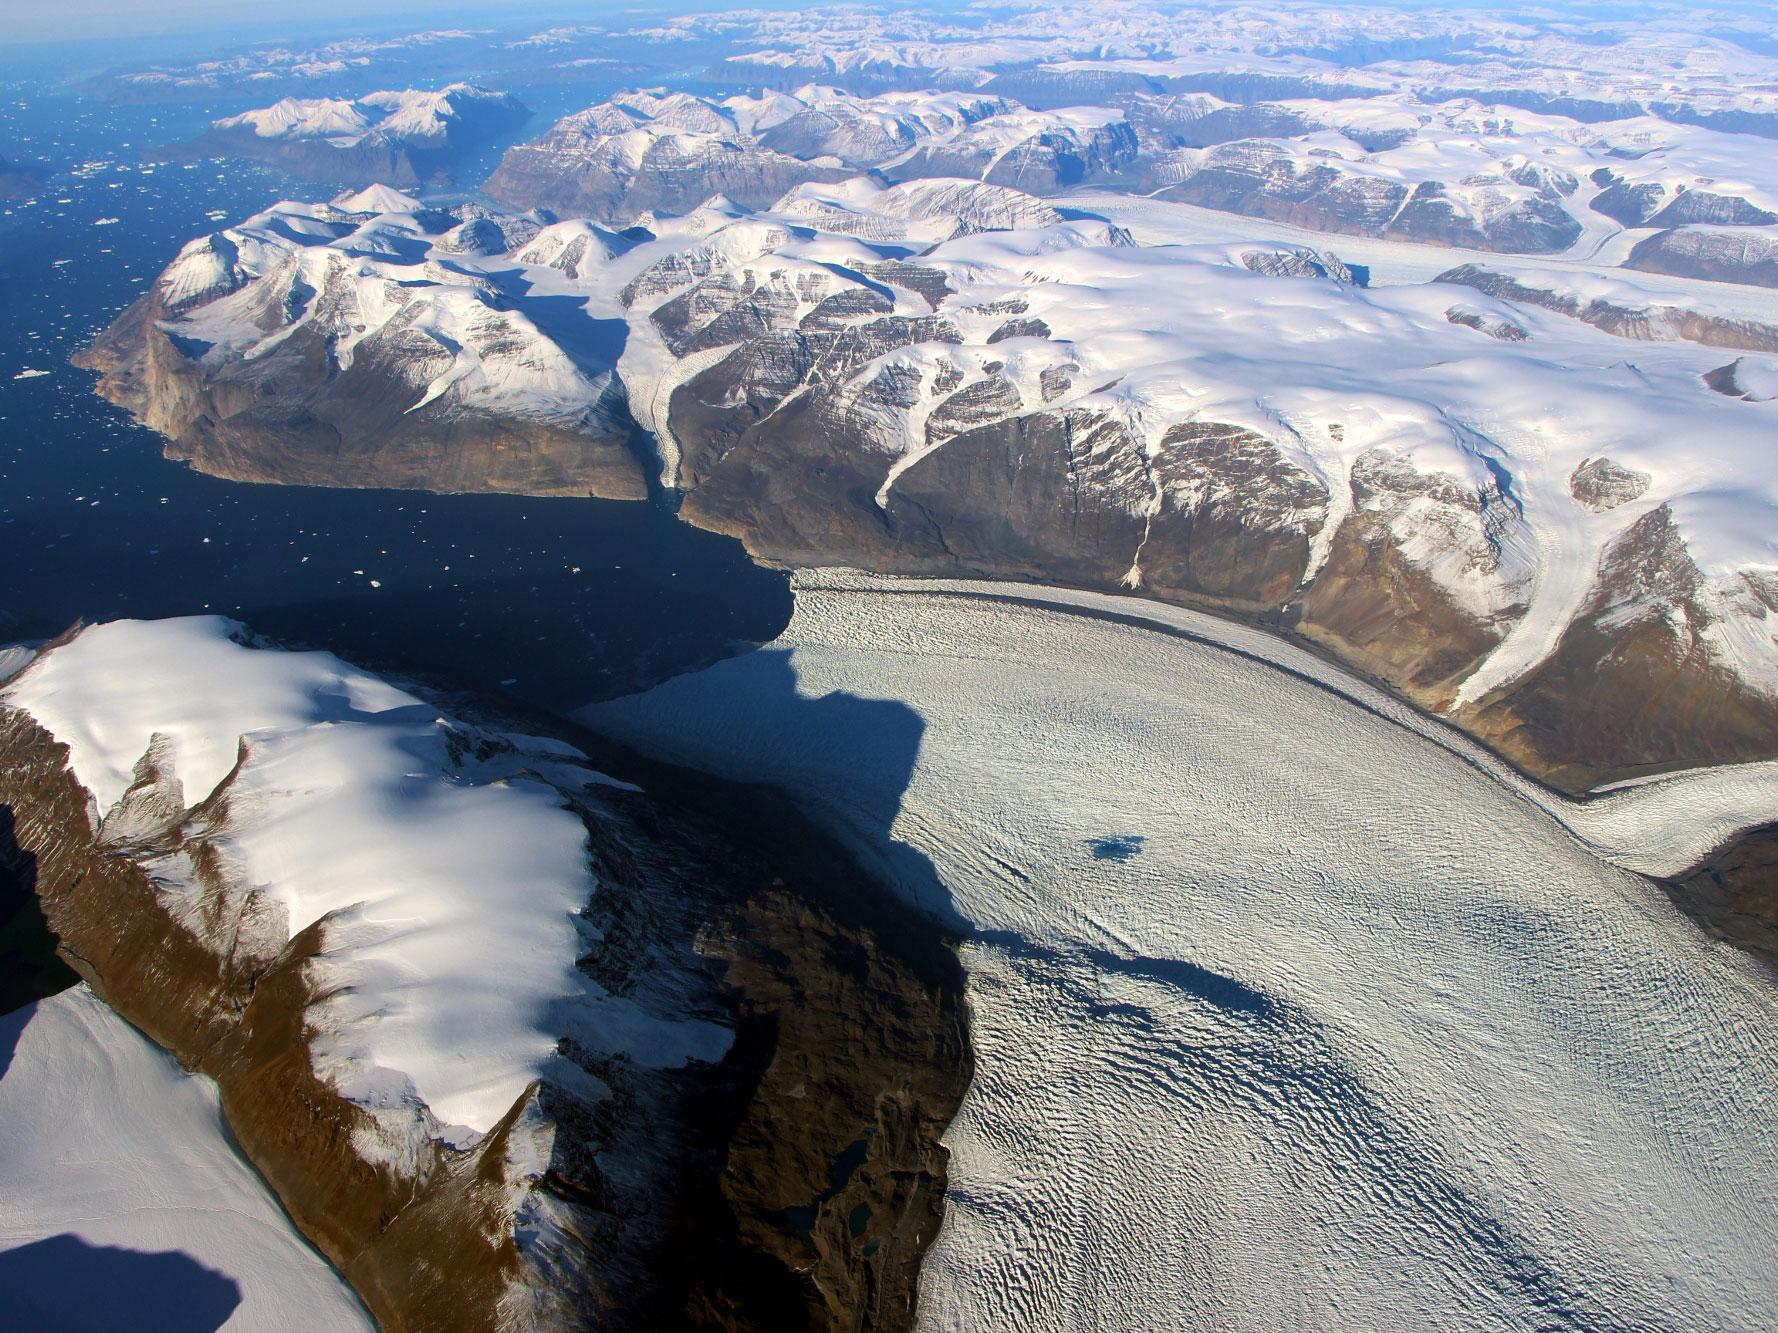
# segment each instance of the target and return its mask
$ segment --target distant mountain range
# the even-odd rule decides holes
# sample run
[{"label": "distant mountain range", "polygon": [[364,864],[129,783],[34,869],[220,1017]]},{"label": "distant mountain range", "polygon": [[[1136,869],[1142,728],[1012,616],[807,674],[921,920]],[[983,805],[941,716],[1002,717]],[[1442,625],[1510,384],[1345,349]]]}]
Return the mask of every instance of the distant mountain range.
[{"label": "distant mountain range", "polygon": [[415,89],[374,92],[358,98],[286,98],[271,105],[214,121],[206,134],[166,151],[174,159],[221,157],[261,161],[304,178],[343,185],[375,179],[406,187],[447,177],[465,154],[522,124],[530,113],[512,96],[457,82],[435,92]]},{"label": "distant mountain range", "polygon": [[[1505,253],[1560,254],[1632,231],[1646,238],[1624,262],[1653,271],[1762,284],[1778,220],[1778,179],[1761,142],[1667,123],[1639,114],[1595,128],[1464,99],[1426,106],[1394,93],[1340,99],[1233,102],[1205,93],[1106,92],[1083,74],[1082,98],[1099,93],[1102,103],[1037,109],[991,93],[891,92],[864,97],[823,85],[721,99],[660,91],[628,93],[564,118],[537,140],[509,150],[486,188],[499,200],[623,225],[648,212],[685,213],[716,192],[746,207],[765,207],[794,184],[836,181],[863,171],[886,181],[966,177],[1042,195],[1096,187],[1277,221],[1313,231]],[[1699,167],[1718,173],[1700,187]]]}]

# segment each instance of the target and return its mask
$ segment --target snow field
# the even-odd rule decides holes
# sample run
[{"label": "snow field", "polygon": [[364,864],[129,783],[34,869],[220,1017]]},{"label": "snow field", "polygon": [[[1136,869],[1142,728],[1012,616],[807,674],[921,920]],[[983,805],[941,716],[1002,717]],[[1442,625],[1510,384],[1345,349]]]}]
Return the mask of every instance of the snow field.
[{"label": "snow field", "polygon": [[[70,1307],[101,1303],[122,1326],[140,1326],[141,1301],[184,1291],[182,1307],[195,1322],[199,1292],[210,1309],[230,1308],[222,1328],[247,1333],[289,1328],[294,1317],[306,1328],[336,1333],[376,1327],[353,1293],[293,1227],[264,1183],[237,1154],[228,1138],[213,1083],[182,1071],[174,1060],[115,1014],[83,984],[0,1020],[11,1062],[0,1061],[0,1268],[8,1273],[7,1308],[13,1318],[70,1317]],[[149,1292],[126,1285],[95,1293],[110,1280],[104,1258],[87,1259],[80,1273],[49,1272],[42,1257],[12,1267],[5,1252],[57,1237],[76,1237],[86,1246],[135,1252],[137,1265],[160,1266],[170,1290]]]}]

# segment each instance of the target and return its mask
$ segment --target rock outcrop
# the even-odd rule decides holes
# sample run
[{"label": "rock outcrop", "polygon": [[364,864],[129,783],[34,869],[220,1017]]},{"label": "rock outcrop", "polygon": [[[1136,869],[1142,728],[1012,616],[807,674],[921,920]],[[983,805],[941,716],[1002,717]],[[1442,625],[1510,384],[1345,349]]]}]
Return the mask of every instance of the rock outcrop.
[{"label": "rock outcrop", "polygon": [[351,100],[336,98],[286,98],[272,105],[217,120],[204,135],[161,151],[172,161],[225,158],[262,162],[304,179],[345,186],[377,181],[403,187],[447,179],[469,153],[521,125],[531,113],[511,95],[454,83],[436,92],[414,89],[376,92]]},{"label": "rock outcrop", "polygon": [[1690,873],[1673,881],[1668,888],[1676,903],[1711,931],[1762,960],[1770,967],[1778,971],[1778,827],[1768,826],[1752,830],[1720,849]]},{"label": "rock outcrop", "polygon": [[1645,298],[1625,284],[1609,285],[1593,279],[1590,287],[1613,286],[1614,296],[1568,291],[1560,274],[1511,275],[1471,264],[1459,266],[1442,273],[1433,281],[1468,287],[1508,301],[1541,307],[1585,322],[1614,335],[1632,340],[1683,340],[1705,345],[1769,352],[1778,351],[1778,324],[1708,313]]},{"label": "rock outcrop", "polygon": [[[286,936],[276,883],[245,882],[235,840],[278,807],[243,789],[259,758],[245,743],[234,773],[187,807],[174,750],[156,738],[124,796],[102,813],[71,767],[70,750],[14,699],[0,705],[0,803],[34,872],[36,892],[66,960],[120,1013],[219,1086],[231,1132],[307,1236],[341,1269],[385,1328],[896,1329],[911,1327],[919,1258],[937,1232],[946,1172],[940,1137],[970,1076],[957,960],[935,926],[865,879],[852,860],[775,798],[604,752],[600,760],[646,782],[646,790],[587,777],[571,749],[548,742],[524,758],[508,734],[444,722],[465,772],[518,757],[527,782],[550,780],[582,828],[597,888],[577,918],[579,983],[601,1000],[594,1019],[565,1026],[547,1071],[482,1135],[408,1138],[394,1130],[417,1111],[380,1091],[391,1071],[344,1074],[340,1056],[380,1015],[352,1018],[354,987],[337,988],[352,912],[334,913]],[[732,1032],[720,1058],[659,1058],[645,1043],[674,1045],[676,1021]],[[424,1001],[424,953],[411,957],[381,1016],[400,1016]],[[500,931],[502,903],[487,903],[487,929]]]},{"label": "rock outcrop", "polygon": [[1629,268],[1682,277],[1766,287],[1778,287],[1778,235],[1766,231],[1742,232],[1690,228],[1662,231],[1637,243],[1623,263]]}]

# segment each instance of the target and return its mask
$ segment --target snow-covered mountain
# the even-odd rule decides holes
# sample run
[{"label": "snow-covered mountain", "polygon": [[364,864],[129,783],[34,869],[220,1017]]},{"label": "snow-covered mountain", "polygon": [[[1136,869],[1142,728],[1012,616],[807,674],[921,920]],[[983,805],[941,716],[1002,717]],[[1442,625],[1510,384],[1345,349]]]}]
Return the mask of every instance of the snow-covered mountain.
[{"label": "snow-covered mountain", "polygon": [[[647,491],[642,465],[633,452],[612,365],[621,339],[575,304],[530,299],[540,278],[561,276],[551,264],[595,263],[629,247],[631,240],[574,223],[547,230],[542,218],[492,215],[474,206],[432,210],[380,185],[319,205],[282,203],[238,226],[193,241],[86,360],[107,373],[101,389],[169,438],[175,452],[223,475],[252,480],[640,498]],[[507,253],[528,246],[542,274]]]},{"label": "snow-covered mountain", "polygon": [[628,222],[645,210],[684,213],[718,191],[746,207],[763,207],[792,185],[871,169],[891,179],[970,177],[1045,195],[1085,186],[1124,190],[1323,231],[1500,252],[1562,253],[1584,243],[1596,251],[1615,234],[1698,226],[1768,229],[1778,220],[1778,177],[1760,139],[1663,121],[1637,112],[1601,125],[1469,99],[1426,102],[1410,89],[1348,99],[1305,98],[1243,104],[1211,96],[1101,90],[1101,104],[1032,109],[1004,96],[895,92],[863,97],[811,84],[791,92],[717,99],[682,93],[630,93],[565,118],[540,140],[509,150],[489,189],[505,201]]},{"label": "snow-covered mountain", "polygon": [[1499,299],[1482,281],[1362,290],[1336,261],[1310,251],[1251,246],[1137,247],[1102,224],[1076,222],[957,238],[905,259],[749,217],[642,271],[624,294],[673,356],[652,384],[627,372],[632,406],[660,440],[689,518],[741,536],[756,552],[790,563],[986,573],[1203,600],[1276,616],[1485,736],[1536,770],[1580,785],[1627,766],[1769,753],[1778,716],[1778,497],[1761,462],[1773,426],[1753,403],[1715,391],[1710,378],[1731,357],[1678,339],[1765,348],[1771,328],[1658,309],[1606,330],[1598,307]]},{"label": "snow-covered mountain", "polygon": [[[945,1162],[938,1140],[967,1074],[954,964],[940,941],[920,934],[819,835],[805,840],[788,810],[663,769],[645,770],[649,791],[601,773],[574,745],[461,720],[327,653],[279,651],[219,617],[90,626],[51,645],[0,690],[0,800],[62,950],[108,1004],[217,1085],[229,1131],[299,1227],[351,1282],[383,1327],[676,1327],[709,1303],[756,1327],[802,1326],[831,1304],[910,1298],[919,1256],[936,1229]],[[31,1201],[9,1200],[7,1231],[36,1226]],[[868,1147],[837,1186],[831,1162],[866,1139]],[[60,1200],[45,1199],[40,1219],[66,1215]]]},{"label": "snow-covered mountain", "polygon": [[[1063,219],[1039,200],[984,182],[924,180],[896,185],[803,183],[762,213],[725,201],[627,233],[530,217],[433,212],[384,193],[322,208],[287,205],[189,248],[101,346],[110,391],[202,465],[234,475],[568,491],[613,476],[640,494],[642,467],[619,443],[632,419],[651,435],[685,516],[778,561],[1040,579],[1221,605],[1292,627],[1466,726],[1533,770],[1572,787],[1656,765],[1766,756],[1778,727],[1778,495],[1764,460],[1774,424],[1758,392],[1774,326],[1640,292],[1632,282],[1458,268],[1438,282],[1364,289],[1332,254],[1277,244],[1141,246],[1104,221]],[[313,421],[399,432],[401,472],[392,471],[384,433],[347,455],[289,431],[291,396]],[[578,440],[603,467],[591,473],[567,461]],[[624,337],[601,345],[594,333],[609,319]],[[515,458],[513,433],[545,442]]]},{"label": "snow-covered mountain", "polygon": [[[1016,2],[974,7],[967,17],[886,7],[848,7],[842,20],[820,8],[750,14],[738,50],[711,71],[737,82],[781,88],[817,80],[865,91],[933,86],[988,91],[1047,106],[1090,104],[1117,93],[1209,93],[1245,102],[1272,96],[1363,97],[1379,92],[1411,92],[1429,102],[1470,98],[1595,121],[1647,112],[1672,123],[1778,136],[1778,98],[1770,89],[1772,20],[1751,10],[1703,9],[1682,3],[1652,4],[1631,13],[1503,13],[1471,8],[1438,11],[1382,6],[1252,4],[1226,8],[1137,4],[1096,0],[1061,8]],[[658,29],[662,41],[737,34],[731,16],[683,15]]]},{"label": "snow-covered mountain", "polygon": [[765,207],[798,183],[836,181],[904,155],[933,138],[954,133],[1006,108],[996,99],[942,93],[889,95],[869,100],[813,84],[793,92],[720,99],[660,91],[630,92],[561,119],[539,140],[509,150],[487,187],[492,195],[507,202],[585,214],[604,221],[630,222],[643,212],[686,213],[716,193],[747,207]]},{"label": "snow-covered mountain", "polygon": [[511,95],[456,82],[436,91],[413,89],[378,91],[354,99],[288,97],[268,106],[215,120],[206,135],[172,150],[173,157],[235,157],[267,162],[296,175],[325,182],[357,185],[374,179],[403,187],[446,176],[466,152],[521,124],[530,113]]}]

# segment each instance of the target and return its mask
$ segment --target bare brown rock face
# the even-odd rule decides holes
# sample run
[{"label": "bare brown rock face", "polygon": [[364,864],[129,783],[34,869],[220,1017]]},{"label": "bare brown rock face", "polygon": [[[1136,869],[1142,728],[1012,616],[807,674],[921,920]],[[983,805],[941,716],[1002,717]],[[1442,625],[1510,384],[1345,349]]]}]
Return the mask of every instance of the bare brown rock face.
[{"label": "bare brown rock face", "polygon": [[1583,507],[1595,512],[1613,509],[1640,498],[1647,490],[1651,480],[1647,474],[1626,468],[1605,457],[1585,459],[1570,477],[1570,492]]},{"label": "bare brown rock face", "polygon": [[[936,927],[866,880],[849,857],[773,797],[610,754],[648,784],[647,796],[608,788],[580,805],[601,887],[586,915],[608,947],[590,951],[580,969],[614,996],[671,993],[679,1004],[732,1027],[737,1037],[721,1063],[652,1071],[564,1040],[563,1052],[606,1096],[545,1079],[470,1151],[432,1142],[423,1160],[398,1167],[375,1153],[376,1121],[315,1074],[304,1015],[317,999],[305,961],[327,948],[327,919],[286,940],[280,915],[253,888],[235,883],[210,839],[228,821],[228,785],[189,811],[150,747],[130,792],[96,827],[89,797],[68,771],[66,751],[20,710],[0,710],[0,800],[64,956],[122,1014],[219,1086],[231,1131],[299,1226],[342,1271],[385,1329],[899,1329],[911,1326],[920,1256],[938,1231],[946,1172],[941,1136],[971,1072],[956,955]],[[541,1123],[554,1127],[545,1177],[515,1191],[507,1147]]]},{"label": "bare brown rock face", "polygon": [[1455,714],[1453,719],[1528,770],[1565,789],[1576,792],[1611,778],[1672,767],[1764,757],[1778,737],[1778,701],[1751,691],[1712,658],[1704,639],[1713,617],[1699,597],[1701,579],[1664,505],[1638,520],[1604,555],[1595,589],[1550,656],[1517,681]]},{"label": "bare brown rock face", "polygon": [[1778,825],[1753,830],[1723,847],[1692,872],[1674,881],[1668,888],[1677,903],[1713,933],[1760,958],[1778,973]]},{"label": "bare brown rock face", "polygon": [[211,370],[158,326],[167,311],[158,286],[137,301],[94,344],[76,355],[75,364],[101,373],[97,391],[165,437],[168,456],[190,461],[202,471],[231,480],[288,484],[641,499],[648,493],[644,464],[622,419],[573,427],[414,407],[413,362],[395,349],[364,349],[343,372],[331,361],[324,339],[305,328],[264,357]]},{"label": "bare brown rock face", "polygon": [[1302,600],[1298,631],[1367,673],[1392,684],[1424,707],[1441,708],[1448,702],[1457,681],[1497,644],[1499,636],[1461,611],[1435,582],[1403,555],[1378,512],[1356,514],[1336,534],[1327,562]]},{"label": "bare brown rock face", "polygon": [[1676,339],[1707,345],[1767,352],[1778,350],[1778,326],[1760,321],[1713,315],[1677,306],[1617,304],[1610,300],[1591,298],[1585,300],[1568,293],[1539,286],[1469,263],[1446,271],[1433,281],[1469,287],[1504,300],[1541,307],[1586,322],[1616,336],[1634,340]]}]

